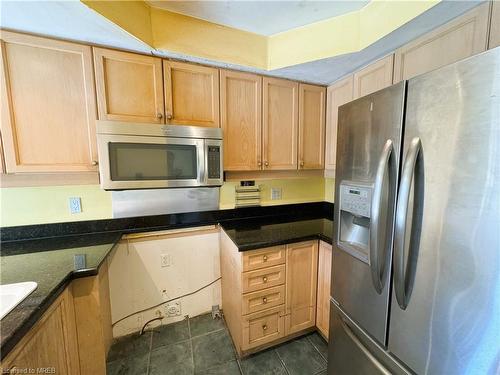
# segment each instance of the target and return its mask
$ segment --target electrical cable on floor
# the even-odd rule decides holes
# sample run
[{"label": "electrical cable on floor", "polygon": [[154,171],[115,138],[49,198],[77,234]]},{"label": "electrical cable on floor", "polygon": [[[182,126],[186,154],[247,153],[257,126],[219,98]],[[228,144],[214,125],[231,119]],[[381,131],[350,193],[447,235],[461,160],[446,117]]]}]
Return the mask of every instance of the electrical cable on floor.
[{"label": "electrical cable on floor", "polygon": [[[174,298],[162,302],[150,307],[134,312],[123,317],[112,323],[112,326],[114,326],[118,323],[134,315],[147,311],[178,299],[186,297],[194,294],[212,285],[218,281],[222,279],[219,276],[218,278],[194,291]],[[159,319],[161,319],[157,317],[151,321]],[[147,325],[150,321],[146,323]]]}]

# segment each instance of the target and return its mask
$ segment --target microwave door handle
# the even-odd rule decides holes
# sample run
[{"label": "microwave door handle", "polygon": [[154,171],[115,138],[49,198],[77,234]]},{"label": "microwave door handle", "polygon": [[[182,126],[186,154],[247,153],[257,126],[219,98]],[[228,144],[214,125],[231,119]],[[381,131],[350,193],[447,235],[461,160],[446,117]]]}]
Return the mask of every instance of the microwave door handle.
[{"label": "microwave door handle", "polygon": [[207,145],[205,140],[201,140],[198,146],[199,155],[198,156],[198,186],[202,186],[207,184],[206,167],[208,158],[207,155],[207,151],[208,145]]},{"label": "microwave door handle", "polygon": [[[414,276],[419,245],[423,206],[423,157],[421,141],[418,137],[412,139],[406,155],[406,159],[404,163],[396,210],[395,223],[394,246],[394,279],[396,299],[401,309],[406,309],[411,294],[412,282],[411,278]],[[413,208],[410,232],[410,240],[408,250],[408,259],[406,267],[404,253],[406,240],[408,208],[412,183],[414,184],[414,189]]]},{"label": "microwave door handle", "polygon": [[[383,275],[386,265],[380,263],[386,261],[386,255],[381,261],[379,248],[380,242],[380,237],[381,227],[380,222],[381,208],[383,197],[384,182],[387,169],[389,167],[389,179],[393,186],[395,186],[394,175],[395,177],[395,163],[390,161],[394,150],[393,141],[389,139],[385,144],[380,157],[376,174],[372,199],[370,215],[371,219],[369,236],[370,254],[369,253],[371,277],[373,285],[378,294],[381,294],[384,287],[384,279]],[[394,199],[394,195],[391,190],[394,188],[390,184],[389,188],[392,194],[392,200]],[[382,227],[387,238],[387,231],[384,224]],[[392,210],[388,210],[387,215],[393,215]],[[390,249],[385,249],[384,255],[389,253]],[[392,205],[390,196],[388,201],[388,205]],[[383,241],[385,246],[387,241]]]}]

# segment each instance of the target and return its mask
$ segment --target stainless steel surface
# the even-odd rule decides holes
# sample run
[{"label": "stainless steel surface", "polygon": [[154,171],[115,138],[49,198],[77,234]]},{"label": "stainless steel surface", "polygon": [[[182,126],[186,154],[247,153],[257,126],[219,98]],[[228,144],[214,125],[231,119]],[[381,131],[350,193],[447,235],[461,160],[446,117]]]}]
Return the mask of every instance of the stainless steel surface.
[{"label": "stainless steel surface", "polygon": [[330,308],[330,332],[328,364],[328,374],[349,375],[381,374],[385,375],[394,374],[402,374],[406,375],[410,373],[375,341],[368,335],[344,312],[335,304],[331,301]]},{"label": "stainless steel surface", "polygon": [[[103,189],[110,190],[144,189],[153,188],[177,188],[186,187],[219,186],[223,184],[223,153],[222,130],[218,128],[206,128],[190,126],[173,126],[153,124],[131,123],[108,121],[97,121],[97,141],[99,161],[100,182]],[[192,161],[196,164],[196,177],[193,173],[192,178],[154,178],[148,179],[142,178],[113,179],[111,168],[112,161],[110,155],[110,146],[117,143],[155,146],[156,145],[181,145],[194,146],[196,150],[196,160]],[[218,168],[219,178],[209,177],[208,164],[208,146],[216,146],[220,149]],[[155,161],[159,163],[161,159],[150,157],[151,161],[143,160],[144,166],[137,172],[140,176],[145,169],[153,169],[152,165]],[[136,164],[140,162],[136,159]]]},{"label": "stainless steel surface", "polygon": [[[375,290],[380,294],[384,287],[387,279],[388,271],[387,265],[389,264],[388,256],[391,252],[391,241],[390,241],[392,222],[389,226],[386,222],[381,225],[380,217],[386,217],[387,213],[383,211],[388,207],[390,212],[394,211],[393,203],[396,196],[396,190],[397,182],[395,178],[397,175],[396,165],[394,161],[394,148],[392,140],[387,140],[380,157],[375,179],[370,217],[371,219],[369,235],[370,255],[370,265],[372,280]],[[385,249],[380,249],[381,246],[385,246]],[[387,183],[390,188],[385,188]],[[381,231],[383,231],[381,241]]]},{"label": "stainless steel surface", "polygon": [[[396,303],[392,303],[388,343],[390,351],[418,374],[500,374],[500,84],[500,47],[408,81],[407,106],[404,145],[405,155],[416,136],[421,140],[424,170],[423,181],[424,198],[422,204],[423,215],[418,249],[411,250],[417,253],[411,295],[404,310]],[[413,214],[408,212],[406,233],[412,225]],[[405,244],[405,258],[408,258],[408,244]],[[412,242],[407,234],[406,242]]]},{"label": "stainless steel surface", "polygon": [[222,140],[223,133],[221,128],[216,128],[193,126],[169,125],[142,123],[98,120],[96,121],[97,129],[97,134],[131,135],[144,136],[170,137],[191,138],[201,138],[218,139]]},{"label": "stainless steel surface", "polygon": [[219,193],[220,189],[217,187],[199,187],[197,188],[159,189],[112,191],[112,204],[113,218],[168,214],[176,213],[215,210],[219,209]]},{"label": "stainless steel surface", "polygon": [[[405,81],[393,86],[349,103],[339,108],[339,121],[337,141],[337,167],[335,185],[335,196],[340,197],[340,185],[347,181],[363,186],[374,187],[381,156],[389,139],[392,143],[394,150],[390,154],[388,163],[394,163],[386,169],[387,173],[392,168],[396,176],[383,178],[382,190],[382,198],[379,197],[378,219],[380,228],[387,228],[387,232],[379,237],[378,253],[371,256],[380,259],[378,275],[384,280],[390,274],[392,250],[392,230],[394,199],[390,203],[389,198],[395,190],[399,160],[405,87]],[[390,282],[385,282],[379,294],[373,284],[369,253],[377,249],[370,249],[367,230],[366,247],[367,255],[363,261],[361,257],[355,257],[345,250],[350,244],[340,242],[341,225],[357,225],[361,233],[366,228],[371,229],[371,218],[351,216],[349,221],[340,220],[340,205],[336,205],[334,217],[334,237],[332,272],[332,297],[350,317],[384,347],[386,343]]]},{"label": "stainless steel surface", "polygon": [[[423,184],[423,153],[420,139],[416,137],[411,141],[405,158],[399,191],[396,213],[394,237],[394,288],[397,302],[402,309],[406,309],[413,285],[414,279],[413,277],[417,259],[422,218]],[[411,219],[410,223],[406,222],[409,215],[410,198],[412,198]],[[408,246],[407,251],[405,252],[405,242]],[[413,185],[413,197],[411,194]],[[407,231],[410,236],[406,237]]]}]

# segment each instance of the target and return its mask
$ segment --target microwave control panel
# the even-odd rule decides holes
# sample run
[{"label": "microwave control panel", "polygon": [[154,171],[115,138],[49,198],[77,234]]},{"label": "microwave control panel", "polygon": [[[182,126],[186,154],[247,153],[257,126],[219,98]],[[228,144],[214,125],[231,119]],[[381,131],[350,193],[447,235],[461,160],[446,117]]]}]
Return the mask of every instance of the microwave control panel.
[{"label": "microwave control panel", "polygon": [[207,165],[208,171],[208,179],[221,179],[221,172],[220,167],[221,163],[220,150],[220,146],[216,145],[208,145],[207,148],[207,157],[208,161]]},{"label": "microwave control panel", "polygon": [[345,184],[341,183],[340,188],[340,209],[351,213],[355,215],[362,216],[369,218],[370,217],[371,205],[372,188],[369,186],[364,186],[349,184]]}]

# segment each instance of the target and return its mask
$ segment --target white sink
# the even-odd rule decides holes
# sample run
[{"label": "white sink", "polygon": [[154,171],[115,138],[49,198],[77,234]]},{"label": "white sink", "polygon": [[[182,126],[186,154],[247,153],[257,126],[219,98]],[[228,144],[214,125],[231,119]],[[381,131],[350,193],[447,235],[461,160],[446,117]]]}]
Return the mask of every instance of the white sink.
[{"label": "white sink", "polygon": [[31,293],[37,288],[37,282],[22,282],[19,283],[0,285],[0,319],[2,319],[13,309],[27,297]]}]

